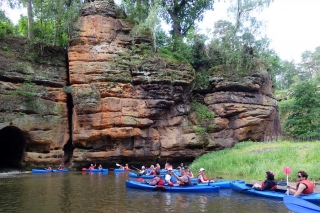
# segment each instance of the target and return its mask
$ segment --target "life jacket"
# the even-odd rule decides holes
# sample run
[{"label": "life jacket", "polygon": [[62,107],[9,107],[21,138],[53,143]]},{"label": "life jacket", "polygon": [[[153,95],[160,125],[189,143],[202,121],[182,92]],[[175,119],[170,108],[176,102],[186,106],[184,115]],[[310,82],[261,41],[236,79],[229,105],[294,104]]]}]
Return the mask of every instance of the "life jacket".
[{"label": "life jacket", "polygon": [[154,170],[151,170],[149,174],[150,175],[155,175],[156,174]]},{"label": "life jacket", "polygon": [[90,170],[96,168],[94,166],[90,166],[89,169]]},{"label": "life jacket", "polygon": [[179,181],[179,185],[186,186],[191,186],[192,185],[191,178],[187,175],[185,176],[188,178],[188,182],[187,183],[185,182]]},{"label": "life jacket", "polygon": [[306,188],[301,192],[304,194],[312,194],[314,190],[314,183],[308,180],[304,180],[300,181],[300,182],[296,184],[296,190],[298,190],[298,188],[301,183],[306,185]]},{"label": "life jacket", "polygon": [[[271,188],[267,190],[269,190],[273,191],[276,190],[277,186],[275,182],[274,181],[274,186]],[[262,182],[261,187],[262,188],[264,188],[265,184],[265,182]]]},{"label": "life jacket", "polygon": [[191,179],[193,176],[194,175],[190,172],[188,172],[187,174]]},{"label": "life jacket", "polygon": [[198,175],[198,183],[201,183],[201,178],[199,179],[200,174],[201,175],[203,180],[206,181],[210,179],[206,178],[206,176],[201,172],[199,172]]},{"label": "life jacket", "polygon": [[156,169],[159,170],[160,170],[160,166],[157,166]]},{"label": "life jacket", "polygon": [[159,180],[157,183],[158,188],[159,187],[163,187],[163,186],[165,182],[162,178],[163,177],[159,176],[160,179]]},{"label": "life jacket", "polygon": [[58,170],[62,170],[63,169],[61,165],[60,167],[59,165]]}]

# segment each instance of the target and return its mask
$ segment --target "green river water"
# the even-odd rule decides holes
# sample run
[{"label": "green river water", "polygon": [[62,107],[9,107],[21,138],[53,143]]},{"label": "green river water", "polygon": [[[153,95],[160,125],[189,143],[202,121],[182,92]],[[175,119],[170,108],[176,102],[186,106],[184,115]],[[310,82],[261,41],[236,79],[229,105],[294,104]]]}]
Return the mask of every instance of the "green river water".
[{"label": "green river water", "polygon": [[187,213],[192,212],[243,213],[249,212],[260,213],[273,212],[286,213],[290,212],[285,206],[283,201],[268,199],[254,197],[231,191],[230,189],[221,189],[219,193],[199,193],[195,194],[185,193],[167,193],[159,191],[146,191],[126,188],[125,181],[128,177],[128,173],[115,173],[111,171],[107,174],[79,172],[57,173],[37,174],[13,172],[9,173],[0,173],[0,213],[69,213],[90,212],[94,213],[133,212],[150,212],[154,213],[175,212]]}]

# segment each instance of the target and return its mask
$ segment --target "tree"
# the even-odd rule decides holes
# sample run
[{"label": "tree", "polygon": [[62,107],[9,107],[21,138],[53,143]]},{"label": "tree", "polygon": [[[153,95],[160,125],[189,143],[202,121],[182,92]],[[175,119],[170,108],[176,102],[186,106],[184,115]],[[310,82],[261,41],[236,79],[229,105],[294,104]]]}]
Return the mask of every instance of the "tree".
[{"label": "tree", "polygon": [[320,94],[318,90],[317,85],[314,81],[306,81],[301,83],[294,86],[293,92],[291,96],[292,99],[291,104],[282,107],[282,111],[288,112],[289,116],[284,123],[284,131],[294,136],[302,138],[310,137],[319,136],[320,124]]},{"label": "tree", "polygon": [[303,80],[309,79],[307,80],[309,80],[316,76],[320,74],[320,47],[317,47],[314,52],[308,51],[303,52],[301,56],[300,71],[301,69],[300,75]]}]

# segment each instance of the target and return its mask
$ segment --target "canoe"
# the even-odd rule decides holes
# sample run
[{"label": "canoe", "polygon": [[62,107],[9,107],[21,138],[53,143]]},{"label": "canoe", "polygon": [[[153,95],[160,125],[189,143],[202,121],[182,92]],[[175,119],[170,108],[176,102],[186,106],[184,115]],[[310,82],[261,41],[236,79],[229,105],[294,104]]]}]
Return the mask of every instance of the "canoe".
[{"label": "canoe", "polygon": [[206,185],[200,186],[202,185],[183,186],[178,186],[180,185],[175,186],[171,186],[167,185],[162,188],[160,188],[156,186],[152,186],[147,183],[143,182],[139,182],[130,180],[126,180],[126,187],[129,188],[142,189],[144,190],[155,191],[157,190],[167,192],[193,192],[212,193],[214,192],[219,193],[220,191],[220,187],[216,186],[210,186]]},{"label": "canoe", "polygon": [[66,169],[62,170],[52,170],[38,169],[32,169],[32,173],[47,173],[56,172],[54,173],[63,172],[68,172],[70,171]]},{"label": "canoe", "polygon": [[[251,188],[253,184],[246,184],[245,182],[237,181],[233,181],[231,182],[230,183],[231,189],[235,191],[251,195],[269,198],[272,198],[282,200],[286,195],[287,197],[286,191],[288,190],[284,189],[276,189],[275,191],[271,191],[267,190],[268,191],[262,191],[256,190]],[[303,195],[298,197],[302,199],[308,201],[312,203],[316,203],[320,204],[320,194],[316,193],[311,193],[313,194]],[[294,195],[290,195],[288,196],[292,196]]]},{"label": "canoe", "polygon": [[114,169],[114,172],[125,172],[130,171],[130,169]]},{"label": "canoe", "polygon": [[87,169],[86,172],[99,172],[97,173],[101,172],[104,173],[108,173],[108,169]]}]

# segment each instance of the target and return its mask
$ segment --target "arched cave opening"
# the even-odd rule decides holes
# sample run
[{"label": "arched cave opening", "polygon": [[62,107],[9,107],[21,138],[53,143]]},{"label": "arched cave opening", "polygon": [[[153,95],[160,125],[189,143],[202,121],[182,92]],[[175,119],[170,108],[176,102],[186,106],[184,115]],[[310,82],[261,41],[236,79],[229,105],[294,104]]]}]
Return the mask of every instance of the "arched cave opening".
[{"label": "arched cave opening", "polygon": [[7,126],[0,130],[0,168],[21,168],[21,163],[24,157],[24,156],[26,141],[25,137],[22,131],[18,128],[14,126]]}]

